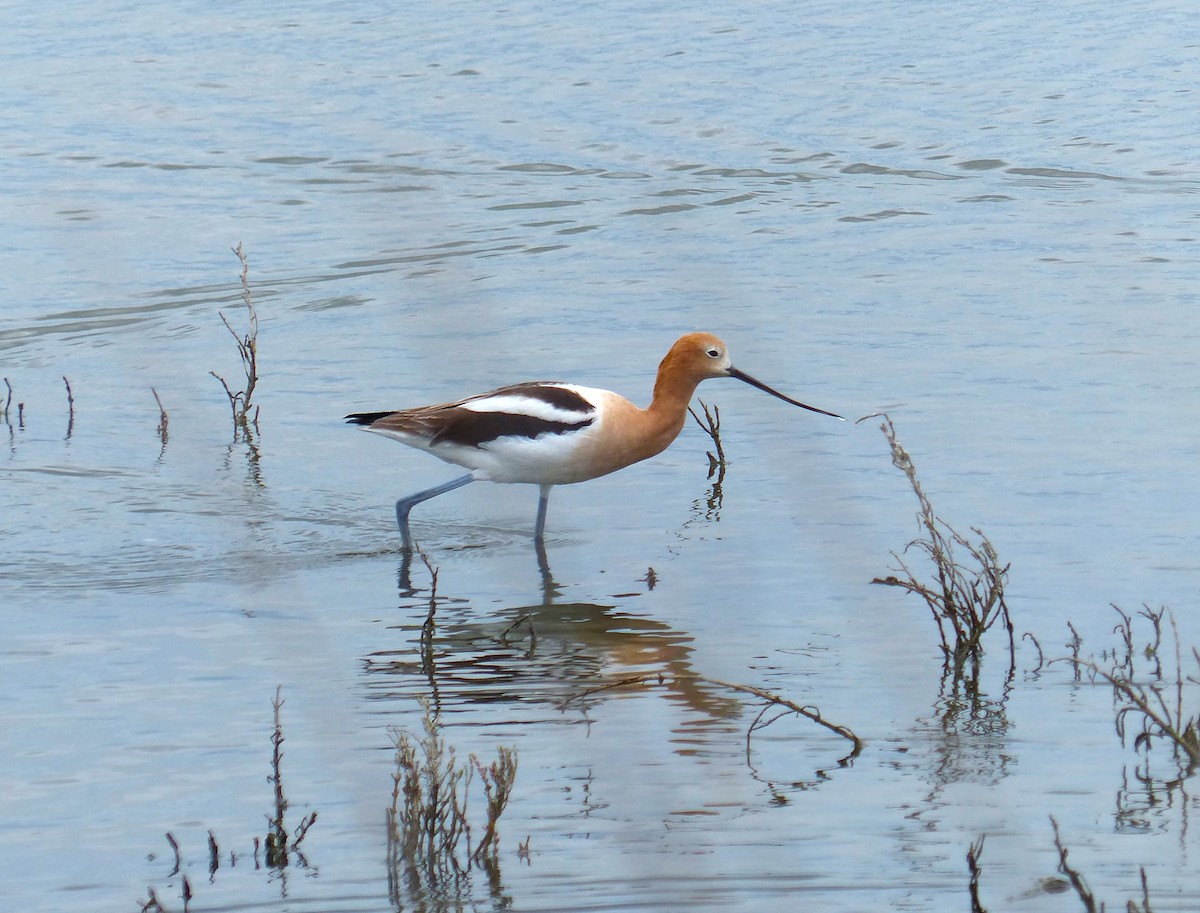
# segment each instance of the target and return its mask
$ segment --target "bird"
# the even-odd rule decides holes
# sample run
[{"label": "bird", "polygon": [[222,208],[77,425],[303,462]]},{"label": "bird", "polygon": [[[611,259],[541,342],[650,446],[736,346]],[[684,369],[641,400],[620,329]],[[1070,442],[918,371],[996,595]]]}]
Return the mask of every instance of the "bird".
[{"label": "bird", "polygon": [[614,392],[569,383],[546,381],[520,382],[457,401],[401,410],[353,413],[344,417],[348,422],[469,469],[466,474],[439,485],[406,496],[396,501],[396,517],[406,553],[413,549],[408,516],[415,505],[478,480],[539,485],[540,491],[534,537],[539,549],[543,544],[548,499],[552,486],[591,481],[662,453],[682,431],[691,398],[699,384],[706,379],[733,377],[805,410],[843,420],[843,416],[799,402],[732,366],[726,343],[711,333],[695,332],[683,335],[671,347],[659,365],[651,402],[645,410]]}]

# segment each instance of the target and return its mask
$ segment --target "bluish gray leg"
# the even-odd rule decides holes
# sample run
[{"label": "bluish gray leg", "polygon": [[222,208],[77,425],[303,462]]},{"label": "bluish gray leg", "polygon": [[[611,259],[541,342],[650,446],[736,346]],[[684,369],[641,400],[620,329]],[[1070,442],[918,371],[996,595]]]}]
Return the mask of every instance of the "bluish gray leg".
[{"label": "bluish gray leg", "polygon": [[396,517],[405,550],[412,550],[412,540],[409,525],[409,514],[414,506],[429,499],[461,487],[475,480],[474,473],[469,473],[463,476],[438,486],[433,487],[399,499],[396,503]]},{"label": "bluish gray leg", "polygon": [[552,486],[543,484],[540,488],[540,493],[535,530],[535,542],[542,543],[544,539],[544,531],[548,502],[549,494]]}]

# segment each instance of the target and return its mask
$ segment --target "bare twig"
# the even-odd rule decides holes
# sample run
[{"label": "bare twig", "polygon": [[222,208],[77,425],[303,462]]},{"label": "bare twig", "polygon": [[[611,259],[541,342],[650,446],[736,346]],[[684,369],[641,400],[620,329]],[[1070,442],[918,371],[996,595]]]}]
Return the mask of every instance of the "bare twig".
[{"label": "bare twig", "polygon": [[719,513],[723,503],[723,486],[727,465],[720,433],[720,412],[717,406],[710,407],[702,400],[698,400],[704,415],[703,421],[690,405],[688,411],[696,422],[712,441],[715,449],[715,454],[711,451],[706,452],[709,461],[708,478],[712,483],[706,502],[705,518],[709,520],[719,519]]},{"label": "bare twig", "polygon": [[979,895],[979,886],[981,871],[980,864],[986,835],[980,835],[980,837],[970,845],[966,854],[966,859],[970,877],[969,884],[969,892],[971,907],[971,913],[987,913],[986,908],[982,905]]},{"label": "bare twig", "polygon": [[66,434],[66,438],[69,440],[72,434],[75,414],[74,413],[74,399],[72,389],[68,379],[65,375],[62,377],[65,386],[68,404],[68,422]]},{"label": "bare twig", "polygon": [[699,427],[707,434],[714,444],[716,453],[708,452],[709,466],[708,478],[712,479],[717,473],[717,483],[723,482],[726,466],[726,460],[720,435],[720,416],[719,407],[714,405],[711,409],[703,400],[698,400],[704,415],[703,421],[689,404],[688,411]]},{"label": "bare twig", "polygon": [[420,647],[422,663],[422,671],[432,682],[434,671],[433,640],[436,630],[438,569],[434,566],[425,552],[418,547],[418,553],[431,577],[431,585],[426,619],[422,625],[420,639]]},{"label": "bare twig", "polygon": [[211,828],[208,832],[209,864],[209,871],[210,879],[213,877],[219,868],[219,847]]},{"label": "bare twig", "polygon": [[287,865],[288,837],[284,822],[288,804],[283,788],[281,770],[282,753],[281,748],[284,738],[281,721],[281,709],[284,702],[281,696],[282,685],[278,685],[273,703],[274,717],[274,727],[271,739],[272,743],[272,775],[268,778],[274,785],[274,817],[268,816],[268,831],[265,841],[268,868],[282,868]]},{"label": "bare twig", "polygon": [[[827,729],[850,742],[852,746],[851,753],[839,760],[839,766],[846,766],[861,753],[865,745],[854,732],[847,727],[825,719],[816,707],[800,705],[773,693],[756,687],[699,676],[688,675],[687,682],[700,682],[754,696],[766,702],[764,710],[773,707],[783,708],[784,713],[777,715],[766,723],[760,722],[763,716],[761,712],[752,725],[748,736],[758,729],[764,728],[782,715],[793,714],[799,715]],[[627,677],[574,694],[568,702],[578,700],[593,694],[613,689],[638,685],[654,684],[663,685],[671,681],[661,672]]]},{"label": "bare twig", "polygon": [[1082,902],[1087,913],[1097,913],[1097,908],[1094,896],[1088,887],[1081,873],[1068,863],[1069,851],[1062,843],[1058,824],[1054,817],[1050,815],[1050,820],[1054,833],[1054,842],[1059,855],[1059,871],[1068,878],[1075,892]]},{"label": "bare twig", "polygon": [[1021,639],[1029,639],[1034,645],[1038,654],[1038,661],[1036,667],[1029,672],[1032,674],[1036,674],[1040,672],[1046,663],[1045,656],[1039,641],[1031,632],[1024,632]]},{"label": "bare twig", "polygon": [[173,851],[174,855],[174,866],[170,874],[172,876],[178,873],[181,866],[181,854],[180,847],[175,837],[168,831],[165,836]]},{"label": "bare twig", "polygon": [[156,389],[152,387],[151,390],[160,411],[160,419],[159,424],[156,428],[156,432],[159,436],[162,444],[165,447],[168,437],[168,430],[169,420],[167,412]]}]

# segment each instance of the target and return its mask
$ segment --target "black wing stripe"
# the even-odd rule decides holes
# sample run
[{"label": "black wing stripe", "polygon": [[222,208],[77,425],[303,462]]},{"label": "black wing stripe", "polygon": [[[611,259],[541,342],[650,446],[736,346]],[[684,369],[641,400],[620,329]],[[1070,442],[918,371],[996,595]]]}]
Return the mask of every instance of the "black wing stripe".
[{"label": "black wing stripe", "polygon": [[522,414],[498,412],[480,412],[467,409],[455,409],[452,415],[439,416],[439,429],[430,437],[430,445],[442,443],[478,447],[504,437],[535,439],[547,434],[562,434],[580,430],[592,424],[595,418],[582,418],[578,421],[555,421]]},{"label": "black wing stripe", "polygon": [[502,388],[455,404],[462,405],[469,402],[498,396],[513,395],[542,402],[560,411],[573,413],[588,414],[594,411],[595,406],[579,393],[554,383],[542,381],[518,384]]}]

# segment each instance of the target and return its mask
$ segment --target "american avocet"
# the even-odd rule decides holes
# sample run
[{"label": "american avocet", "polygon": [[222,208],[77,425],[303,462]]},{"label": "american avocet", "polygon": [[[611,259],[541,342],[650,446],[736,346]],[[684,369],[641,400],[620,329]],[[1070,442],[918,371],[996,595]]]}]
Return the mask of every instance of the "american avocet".
[{"label": "american avocet", "polygon": [[393,411],[348,414],[347,421],[472,470],[465,475],[398,500],[395,510],[405,549],[411,549],[409,514],[414,505],[477,480],[540,485],[540,493],[534,541],[542,543],[549,492],[554,485],[578,483],[608,474],[661,453],[681,432],[691,397],[701,380],[732,376],[803,409],[840,419],[836,414],[798,402],[732,366],[725,343],[708,333],[690,333],[677,340],[660,364],[650,406],[643,410],[614,392],[566,383],[528,381],[450,403]]}]

